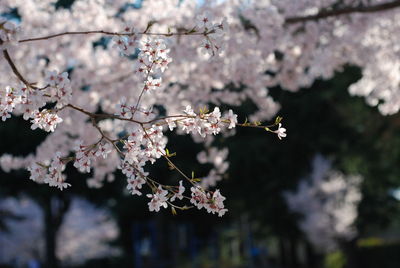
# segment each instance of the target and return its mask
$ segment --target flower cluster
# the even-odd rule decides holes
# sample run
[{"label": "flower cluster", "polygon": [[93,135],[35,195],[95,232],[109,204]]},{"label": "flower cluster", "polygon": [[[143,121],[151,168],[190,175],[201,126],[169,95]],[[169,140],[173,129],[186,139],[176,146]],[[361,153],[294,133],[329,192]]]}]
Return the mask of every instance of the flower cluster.
[{"label": "flower cluster", "polygon": [[65,164],[60,152],[57,152],[54,159],[53,159],[48,167],[43,164],[33,163],[28,169],[31,174],[30,179],[40,182],[45,183],[52,187],[56,187],[62,190],[67,187],[72,186],[70,184],[65,182],[66,176],[62,173],[65,169]]},{"label": "flower cluster", "polygon": [[185,116],[179,119],[167,119],[166,121],[170,129],[171,130],[178,126],[187,134],[191,133],[198,134],[203,138],[211,134],[215,135],[220,133],[221,129],[228,127],[230,129],[235,127],[237,123],[237,115],[230,110],[225,116],[221,116],[221,113],[219,107],[214,108],[213,112],[202,111],[197,115],[189,104],[184,111]]},{"label": "flower cluster", "polygon": [[[148,204],[150,211],[154,211],[158,212],[161,207],[167,208],[169,202],[173,202],[177,199],[181,200],[185,197],[183,195],[185,188],[181,180],[178,187],[174,187],[178,189],[176,190],[172,187],[168,187],[168,190],[164,189],[162,185],[159,185],[158,188],[154,189],[152,194],[147,194],[147,198],[152,198]],[[142,167],[139,167],[126,161],[123,161],[120,167],[122,171],[128,178],[128,182],[127,189],[131,194],[136,195],[142,195],[141,190],[142,186],[146,183],[148,179],[147,177],[148,173],[143,171]],[[154,181],[149,182],[154,185]]]},{"label": "flower cluster", "polygon": [[223,38],[226,33],[227,33],[228,29],[227,19],[225,18],[219,23],[212,23],[213,19],[211,13],[207,12],[203,14],[196,17],[196,29],[204,34],[205,40],[204,38],[201,45],[201,49],[204,54],[208,54],[212,56],[219,55],[223,50],[224,41]]},{"label": "flower cluster", "polygon": [[116,106],[117,111],[116,115],[119,116],[123,117],[121,118],[131,119],[135,111],[135,106],[129,105],[128,106],[127,101],[125,97],[122,97],[120,101]]},{"label": "flower cluster", "polygon": [[150,129],[142,129],[134,125],[128,130],[129,136],[124,142],[124,157],[123,162],[120,166],[120,168],[124,174],[128,177],[128,190],[133,194],[141,195],[138,189],[141,189],[141,187],[145,182],[144,178],[149,174],[143,170],[147,162],[153,163],[164,154],[165,156],[165,148],[167,139],[163,136],[162,127],[153,125]]},{"label": "flower cluster", "polygon": [[51,112],[50,110],[44,109],[40,111],[39,110],[33,111],[32,114],[33,119],[31,120],[32,126],[31,124],[31,129],[34,130],[37,128],[43,129],[47,132],[54,132],[55,129],[57,125],[63,121],[63,119],[59,117],[56,113]]},{"label": "flower cluster", "polygon": [[85,173],[90,173],[91,163],[96,160],[96,158],[101,156],[104,159],[106,159],[108,155],[111,151],[111,147],[109,143],[102,143],[100,142],[97,144],[92,145],[88,146],[83,145],[83,141],[78,141],[74,149],[75,151],[75,160],[74,165],[80,172]]},{"label": "flower cluster", "polygon": [[48,73],[48,79],[46,79],[48,83],[50,92],[39,89],[26,86],[22,84],[16,87],[12,87],[8,86],[3,90],[0,89],[0,115],[3,121],[11,117],[11,113],[22,114],[25,120],[31,119],[31,129],[39,128],[49,132],[54,132],[57,125],[63,121],[57,114],[55,111],[46,109],[38,110],[46,105],[45,97],[47,97],[54,91],[51,98],[52,101],[57,101],[57,107],[67,104],[72,94],[69,80],[66,73],[57,76],[55,73]]},{"label": "flower cluster", "polygon": [[56,107],[60,108],[68,104],[72,97],[72,92],[71,83],[68,77],[68,73],[66,72],[61,73],[61,74],[56,71],[46,71],[45,79],[45,83],[47,84],[49,88],[48,92],[50,96],[50,101],[57,102]]},{"label": "flower cluster", "polygon": [[167,203],[168,199],[167,194],[168,196],[168,191],[163,189],[162,186],[159,186],[155,192],[156,193],[150,194],[148,194],[147,197],[151,198],[151,200],[148,204],[149,208],[150,211],[154,211],[158,212],[159,211],[161,207],[167,208],[168,204]]},{"label": "flower cluster", "polygon": [[3,90],[0,89],[0,114],[2,118],[2,121],[4,121],[12,116],[10,114],[14,112],[23,114],[23,119],[27,120],[33,116],[33,112],[46,104],[43,100],[43,93],[40,91],[35,91],[23,85],[20,85],[16,87],[10,87],[8,86]]},{"label": "flower cluster", "polygon": [[16,44],[18,39],[17,37],[19,30],[19,28],[12,22],[0,17],[0,50],[5,49],[9,47],[11,45]]},{"label": "flower cluster", "polygon": [[213,214],[218,213],[218,216],[222,217],[228,210],[226,209],[225,208],[223,203],[226,198],[220,194],[219,190],[215,190],[212,194],[212,192],[205,192],[202,188],[198,186],[193,186],[195,187],[191,187],[191,197],[190,202],[194,205],[199,209],[204,208],[206,209],[208,213],[212,213]]},{"label": "flower cluster", "polygon": [[[133,167],[123,169],[124,174],[128,174],[132,174],[128,180],[128,184],[127,189],[132,195],[141,195],[143,194],[139,191],[146,182],[142,177],[135,177],[133,176],[134,172],[133,171]],[[132,172],[129,170],[130,168],[132,171]],[[123,164],[127,165],[126,163]],[[130,175],[126,175],[128,176]]]},{"label": "flower cluster", "polygon": [[149,76],[147,80],[145,82],[144,88],[144,92],[149,93],[154,90],[160,87],[161,85],[162,78],[154,79],[150,76]]},{"label": "flower cluster", "polygon": [[165,154],[165,148],[167,140],[164,136],[162,127],[154,125],[148,129],[136,127],[130,127],[128,139],[124,143],[124,149],[126,149],[125,159],[124,160],[129,163],[140,167],[145,165],[148,160],[153,163],[160,157]]},{"label": "flower cluster", "polygon": [[229,168],[229,164],[226,160],[228,155],[228,149],[226,148],[219,150],[213,146],[206,151],[200,152],[197,156],[199,163],[204,164],[208,164],[206,163],[212,164],[213,168],[211,169],[206,177],[201,178],[201,186],[206,189],[210,187],[215,187],[218,181],[222,180],[223,173],[224,175]]},{"label": "flower cluster", "polygon": [[[208,192],[206,191],[198,185],[194,185],[191,189],[191,196],[190,201],[193,205],[199,209],[205,208],[208,213],[217,214],[221,217],[229,210],[225,208],[224,203],[225,197],[220,194],[219,190],[212,192]],[[182,200],[184,197],[185,188],[182,183],[182,181],[179,182],[178,190],[166,190],[163,186],[159,185],[157,189],[153,190],[153,194],[148,194],[147,197],[152,198],[148,204],[150,211],[154,211],[158,212],[161,207],[167,208],[170,202],[174,202],[176,198]]]},{"label": "flower cluster", "polygon": [[16,106],[16,105],[20,104],[22,100],[22,96],[16,92],[15,92],[13,88],[7,86],[4,91],[0,91],[0,114],[2,118],[2,121],[5,121],[6,119],[11,117],[10,112],[11,114]]},{"label": "flower cluster", "polygon": [[117,47],[121,52],[123,54],[128,56],[134,54],[136,50],[137,46],[138,34],[136,30],[132,27],[126,25],[121,35],[114,36],[112,39],[113,43],[113,47]]},{"label": "flower cluster", "polygon": [[164,72],[168,65],[172,60],[168,54],[170,50],[166,46],[164,39],[155,39],[144,37],[140,42],[140,47],[139,45],[140,52],[138,56],[138,63],[137,72],[141,73],[147,77],[149,74],[153,74],[157,75],[160,73]]},{"label": "flower cluster", "polygon": [[30,179],[34,181],[39,183],[43,183],[46,176],[47,170],[44,166],[45,165],[40,165],[37,163],[33,163],[32,165],[27,168],[27,169],[30,173]]}]

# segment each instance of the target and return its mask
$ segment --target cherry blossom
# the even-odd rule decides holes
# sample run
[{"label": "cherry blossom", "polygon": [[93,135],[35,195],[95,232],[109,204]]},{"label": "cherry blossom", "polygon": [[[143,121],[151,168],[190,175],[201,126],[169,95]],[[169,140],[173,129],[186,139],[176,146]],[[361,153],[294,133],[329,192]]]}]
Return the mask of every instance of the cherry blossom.
[{"label": "cherry blossom", "polygon": [[213,193],[206,193],[201,187],[197,186],[191,188],[191,198],[190,202],[195,205],[198,209],[204,208],[208,211],[206,212],[213,213],[211,214],[217,213],[220,217],[224,215],[228,210],[224,208],[223,200],[224,202],[225,198],[220,194],[219,190],[217,190]]},{"label": "cherry blossom", "polygon": [[131,194],[135,195],[135,194],[139,196],[143,194],[138,190],[142,188],[142,185],[146,183],[146,182],[143,178],[139,177],[135,178],[132,178],[128,179],[128,184],[127,189]]},{"label": "cherry blossom", "polygon": [[151,198],[151,200],[148,204],[150,212],[151,211],[159,212],[157,211],[159,211],[161,207],[167,208],[168,204],[167,205],[168,197],[167,199],[168,191],[164,190],[160,185],[155,192],[156,193],[150,194],[148,194],[147,197]]},{"label": "cherry blossom", "polygon": [[145,82],[144,90],[147,92],[149,92],[158,88],[161,84],[161,78],[157,79],[153,79],[150,75],[147,80]]},{"label": "cherry blossom", "polygon": [[125,27],[121,35],[114,36],[112,39],[113,43],[113,47],[117,47],[121,52],[123,54],[128,56],[133,54],[136,52],[138,39],[138,33],[133,27],[125,26]]},{"label": "cherry blossom", "polygon": [[277,134],[278,138],[281,139],[287,136],[286,131],[286,129],[282,127],[282,124],[280,123],[279,122],[278,129],[274,131],[273,132]]},{"label": "cherry blossom", "polygon": [[201,29],[205,28],[206,29],[210,29],[212,26],[212,21],[213,19],[210,13],[208,12],[205,13],[200,15],[199,14],[196,18],[196,24],[199,29]]},{"label": "cherry blossom", "polygon": [[39,182],[39,181],[43,182],[46,174],[46,170],[45,168],[41,166],[36,163],[34,163],[29,167],[27,169],[30,173],[30,178],[31,180]]},{"label": "cherry blossom", "polygon": [[76,155],[74,165],[80,172],[86,173],[90,172],[90,169],[91,163],[94,159],[94,154],[91,149],[90,146],[87,146],[83,145],[83,141],[78,141],[76,146],[75,147]]},{"label": "cherry blossom", "polygon": [[183,186],[183,182],[182,180],[180,181],[179,182],[178,190],[170,199],[171,202],[174,202],[176,198],[177,199],[182,200],[184,198],[183,194],[185,191],[185,187]]},{"label": "cherry blossom", "polygon": [[97,157],[102,156],[105,160],[107,157],[111,152],[112,151],[111,146],[109,143],[104,143],[106,144],[100,144],[97,149],[95,153],[93,154]]},{"label": "cherry blossom", "polygon": [[66,176],[62,173],[65,169],[65,165],[61,156],[61,152],[57,152],[54,159],[51,162],[49,167],[48,168],[48,172],[44,180],[44,184],[45,183],[52,187],[56,187],[62,190],[67,187],[72,186],[70,184],[65,182],[66,178]]},{"label": "cherry blossom", "polygon": [[68,73],[64,72],[60,74],[56,71],[47,71],[46,74],[45,79],[45,83],[47,83],[49,87],[48,91],[51,97],[51,101],[56,102],[57,102],[56,108],[60,108],[68,104],[70,101],[72,97],[72,90],[70,81],[68,77]]},{"label": "cherry blossom", "polygon": [[236,124],[238,123],[237,119],[237,115],[232,112],[234,111],[230,110],[229,109],[228,115],[227,113],[226,118],[229,122],[229,124],[228,128],[230,129],[235,128]]},{"label": "cherry blossom", "polygon": [[38,128],[42,129],[48,132],[54,132],[54,131],[58,124],[62,122],[64,120],[56,114],[46,109],[44,109],[40,111],[39,110],[33,111],[32,114],[33,119],[31,120],[32,126],[31,124],[31,129],[34,130]]}]

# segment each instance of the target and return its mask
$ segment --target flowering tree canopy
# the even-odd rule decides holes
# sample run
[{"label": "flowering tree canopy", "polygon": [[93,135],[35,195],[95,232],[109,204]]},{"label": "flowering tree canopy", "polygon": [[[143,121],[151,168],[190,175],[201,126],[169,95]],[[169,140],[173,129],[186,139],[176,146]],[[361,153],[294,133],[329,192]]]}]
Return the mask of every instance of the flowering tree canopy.
[{"label": "flowering tree canopy", "polygon": [[[28,166],[32,180],[62,189],[70,186],[62,172],[69,161],[80,171],[93,174],[87,182],[90,187],[102,187],[105,180],[113,180],[113,172],[119,168],[127,177],[128,189],[132,194],[141,195],[143,184],[151,189],[149,209],[157,212],[161,208],[188,209],[171,202],[187,198],[193,206],[221,216],[227,211],[223,203],[225,199],[218,190],[211,191],[204,188],[215,185],[227,168],[226,153],[210,148],[199,156],[200,161],[213,163],[217,166],[202,180],[184,173],[170,159],[175,154],[168,151],[165,132],[175,129],[180,134],[190,134],[196,142],[202,142],[209,148],[215,134],[229,135],[236,126],[257,127],[274,133],[281,139],[287,135],[279,117],[269,126],[262,126],[260,121],[271,120],[279,110],[279,106],[268,94],[268,88],[278,86],[291,92],[310,85],[316,78],[329,78],[346,64],[359,65],[363,70],[363,78],[349,88],[351,93],[365,96],[369,104],[377,105],[383,114],[396,113],[400,107],[398,93],[397,55],[396,35],[399,17],[396,11],[400,1],[336,1],[282,1],[198,1],[156,0],[144,1],[139,7],[121,0],[113,1],[101,0],[71,1],[71,6],[63,9],[55,0],[3,0],[0,9],[0,47],[3,52],[0,68],[0,112],[3,121],[15,114],[29,121],[32,129],[39,129],[50,132],[45,141],[38,146],[35,154],[24,157],[3,155],[0,160],[2,169],[6,171]],[[161,184],[145,171],[145,164],[154,162],[163,157],[170,167],[180,173],[184,180],[175,186]],[[236,114],[223,106],[238,106],[249,99],[258,109],[243,123],[239,123]],[[190,196],[185,196],[185,186],[190,185]]]}]

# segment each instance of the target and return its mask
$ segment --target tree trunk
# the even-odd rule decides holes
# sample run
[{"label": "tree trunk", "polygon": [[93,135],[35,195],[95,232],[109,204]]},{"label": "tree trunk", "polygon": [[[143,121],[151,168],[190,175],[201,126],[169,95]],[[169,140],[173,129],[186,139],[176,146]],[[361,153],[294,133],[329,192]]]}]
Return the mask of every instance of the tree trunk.
[{"label": "tree trunk", "polygon": [[340,243],[340,244],[344,254],[346,257],[346,263],[345,267],[348,268],[361,268],[358,259],[357,254],[357,250],[356,239],[352,239],[354,240],[343,242]]},{"label": "tree trunk", "polygon": [[279,251],[279,263],[281,267],[287,267],[287,253],[284,238],[281,236],[280,236],[278,241]]},{"label": "tree trunk", "polygon": [[290,237],[289,240],[289,245],[290,263],[290,267],[294,268],[298,268],[300,266],[299,262],[298,253],[298,246],[297,239],[293,237]]},{"label": "tree trunk", "polygon": [[45,240],[46,258],[46,262],[45,267],[51,268],[55,268],[59,267],[56,255],[57,241],[56,242],[57,233],[62,223],[64,215],[68,209],[70,204],[70,200],[63,195],[57,196],[49,195],[44,198],[44,210]]},{"label": "tree trunk", "polygon": [[312,247],[309,242],[306,241],[306,265],[307,265],[306,267],[312,268],[316,268],[317,266],[317,257],[315,253],[313,248]]}]

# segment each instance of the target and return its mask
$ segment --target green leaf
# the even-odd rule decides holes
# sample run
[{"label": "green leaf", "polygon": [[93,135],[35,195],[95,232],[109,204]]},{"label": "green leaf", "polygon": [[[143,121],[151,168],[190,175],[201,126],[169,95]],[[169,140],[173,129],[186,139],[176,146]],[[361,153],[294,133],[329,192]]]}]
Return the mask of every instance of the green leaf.
[{"label": "green leaf", "polygon": [[275,120],[275,123],[273,124],[277,125],[282,121],[283,117],[279,116],[277,116]]},{"label": "green leaf", "polygon": [[173,215],[177,215],[177,213],[174,207],[171,207],[171,211]]}]

